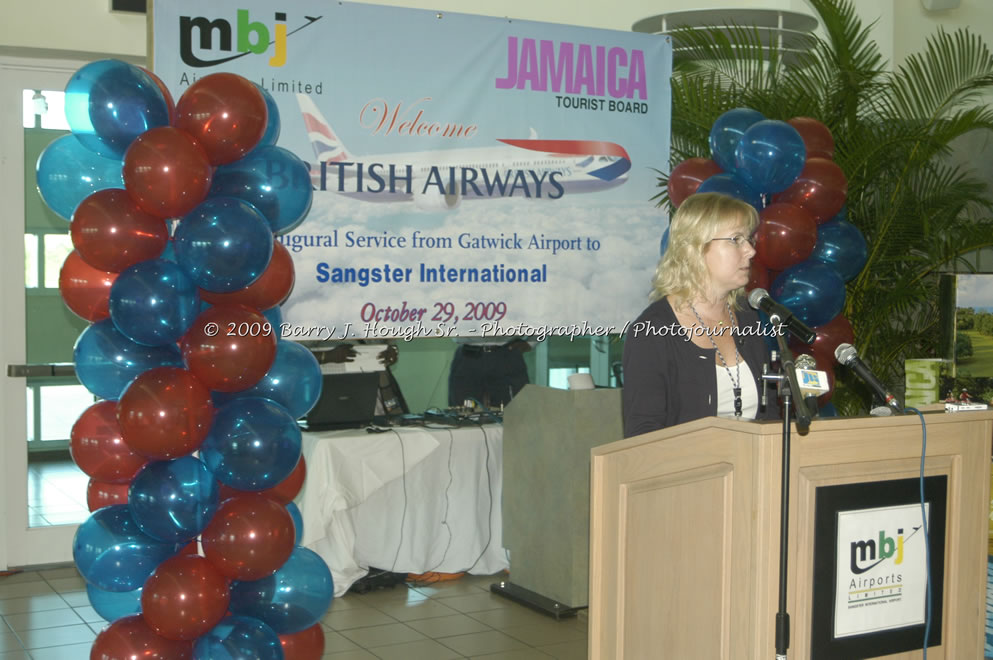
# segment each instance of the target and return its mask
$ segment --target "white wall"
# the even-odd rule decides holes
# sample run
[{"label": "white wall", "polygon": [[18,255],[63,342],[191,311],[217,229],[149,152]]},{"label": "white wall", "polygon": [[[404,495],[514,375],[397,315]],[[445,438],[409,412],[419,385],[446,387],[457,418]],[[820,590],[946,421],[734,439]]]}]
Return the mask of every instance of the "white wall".
[{"label": "white wall", "polygon": [[988,46],[993,47],[993,3],[988,0],[960,0],[957,8],[940,11],[927,11],[918,0],[894,0],[899,8],[894,17],[895,32],[901,36],[894,53],[894,62],[898,64],[903,61],[908,54],[924,50],[927,37],[936,32],[939,26],[949,33],[961,28],[966,28],[982,37]]},{"label": "white wall", "polygon": [[17,9],[5,8],[4,20],[0,22],[0,47],[8,54],[15,49],[50,49],[62,51],[144,57],[146,48],[146,24],[144,15],[110,12],[110,0],[31,0],[17,3]]}]

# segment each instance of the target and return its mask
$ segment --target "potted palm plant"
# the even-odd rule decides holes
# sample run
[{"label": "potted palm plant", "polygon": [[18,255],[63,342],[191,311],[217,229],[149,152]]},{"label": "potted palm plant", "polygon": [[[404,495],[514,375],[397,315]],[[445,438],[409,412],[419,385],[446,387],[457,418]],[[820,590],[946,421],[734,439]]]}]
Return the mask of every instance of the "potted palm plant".
[{"label": "potted palm plant", "polygon": [[[810,50],[790,59],[785,51],[764,43],[756,29],[743,26],[722,30],[676,29],[672,37],[689,56],[676,56],[671,84],[673,105],[671,167],[689,158],[710,156],[708,137],[713,122],[730,108],[749,107],[772,119],[814,117],[829,128],[835,141],[834,159],[848,178],[847,219],[862,231],[869,247],[865,268],[848,282],[844,314],[851,323],[858,350],[881,380],[898,391],[902,385],[904,358],[939,357],[939,276],[968,253],[993,244],[993,192],[982,180],[950,158],[956,140],[993,130],[993,110],[983,100],[993,82],[993,58],[983,40],[963,29],[952,33],[939,29],[921,50],[890,71],[871,35],[871,26],[863,26],[850,0],[811,0],[827,36],[812,36]],[[840,371],[834,403],[844,414],[864,411],[870,396],[851,375]],[[659,171],[658,205],[669,205],[667,174]]]}]

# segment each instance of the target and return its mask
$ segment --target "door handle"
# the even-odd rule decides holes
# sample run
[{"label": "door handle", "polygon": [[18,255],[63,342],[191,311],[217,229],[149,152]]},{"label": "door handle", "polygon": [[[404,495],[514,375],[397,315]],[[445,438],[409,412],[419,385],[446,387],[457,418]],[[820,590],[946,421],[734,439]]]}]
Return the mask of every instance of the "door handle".
[{"label": "door handle", "polygon": [[75,375],[75,370],[74,363],[42,363],[38,364],[7,364],[7,376],[18,378],[38,378],[61,377],[70,377]]}]

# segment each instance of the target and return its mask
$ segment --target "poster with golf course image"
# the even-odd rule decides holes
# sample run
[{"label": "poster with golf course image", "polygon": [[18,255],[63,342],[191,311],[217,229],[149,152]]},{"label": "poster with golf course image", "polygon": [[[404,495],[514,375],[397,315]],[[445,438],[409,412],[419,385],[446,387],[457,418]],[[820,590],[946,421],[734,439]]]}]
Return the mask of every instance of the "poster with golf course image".
[{"label": "poster with golf course image", "polygon": [[957,278],[956,342],[955,347],[956,371],[958,378],[993,378],[993,275],[965,275],[959,274]]}]

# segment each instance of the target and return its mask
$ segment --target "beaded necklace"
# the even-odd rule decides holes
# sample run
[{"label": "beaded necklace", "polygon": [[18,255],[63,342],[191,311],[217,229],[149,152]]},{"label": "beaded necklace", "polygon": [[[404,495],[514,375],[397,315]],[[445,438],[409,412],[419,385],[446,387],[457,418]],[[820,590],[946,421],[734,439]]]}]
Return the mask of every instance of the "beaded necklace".
[{"label": "beaded necklace", "polygon": [[[690,308],[693,313],[702,327],[707,328],[708,331],[705,333],[715,350],[719,360],[726,370],[731,381],[734,398],[734,408],[736,417],[742,416],[742,407],[740,369],[740,357],[736,342],[733,342],[735,346],[735,373],[734,377],[724,357],[710,333],[710,328],[706,326],[694,306],[690,303]],[[729,302],[727,304],[727,309],[731,323],[732,340],[734,336],[736,325],[736,320]],[[721,321],[719,325],[724,325]]]}]

